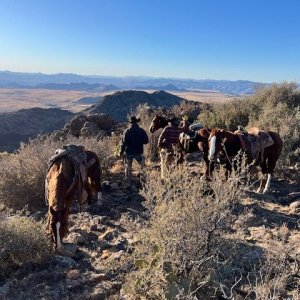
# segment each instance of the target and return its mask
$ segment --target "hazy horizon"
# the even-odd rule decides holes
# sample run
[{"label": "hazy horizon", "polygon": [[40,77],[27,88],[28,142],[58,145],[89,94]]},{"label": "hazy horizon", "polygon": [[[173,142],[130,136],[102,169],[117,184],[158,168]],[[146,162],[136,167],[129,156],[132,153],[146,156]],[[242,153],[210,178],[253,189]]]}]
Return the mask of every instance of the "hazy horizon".
[{"label": "hazy horizon", "polygon": [[[165,77],[160,76],[136,75],[122,75],[124,76],[118,75],[95,74],[81,74],[79,73],[65,72],[49,73],[37,71],[35,73],[34,71],[30,72],[14,70],[0,70],[0,72],[22,73],[33,74],[39,74],[51,76],[60,75],[60,74],[65,75],[74,75],[92,77],[101,77],[130,78],[130,77],[137,78],[161,79],[180,80],[189,80],[210,81],[208,80],[215,81],[250,81],[252,80],[243,79],[239,79],[233,80],[218,78],[214,79],[210,78],[193,78],[173,77],[169,77],[165,76]],[[263,82],[266,83],[268,82]]]},{"label": "hazy horizon", "polygon": [[300,81],[300,44],[299,35],[300,21],[297,15],[300,7],[300,2],[293,0],[283,2],[270,0],[245,2],[215,0],[165,1],[154,0],[150,2],[137,0],[119,1],[104,1],[89,0],[85,1],[31,0],[2,0],[0,6],[0,69],[16,72],[54,74],[63,73],[79,74],[84,76],[143,77],[209,80],[242,80],[266,83],[288,81]]}]

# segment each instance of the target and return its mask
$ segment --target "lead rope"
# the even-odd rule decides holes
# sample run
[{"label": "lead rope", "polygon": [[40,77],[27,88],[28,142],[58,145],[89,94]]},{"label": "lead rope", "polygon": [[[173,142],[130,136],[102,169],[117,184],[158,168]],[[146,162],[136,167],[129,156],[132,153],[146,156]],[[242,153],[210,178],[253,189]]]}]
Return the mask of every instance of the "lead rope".
[{"label": "lead rope", "polygon": [[232,163],[228,154],[226,150],[225,144],[226,140],[226,139],[225,137],[222,141],[221,146],[222,144],[223,149],[228,160],[231,166],[232,167],[233,167]]}]

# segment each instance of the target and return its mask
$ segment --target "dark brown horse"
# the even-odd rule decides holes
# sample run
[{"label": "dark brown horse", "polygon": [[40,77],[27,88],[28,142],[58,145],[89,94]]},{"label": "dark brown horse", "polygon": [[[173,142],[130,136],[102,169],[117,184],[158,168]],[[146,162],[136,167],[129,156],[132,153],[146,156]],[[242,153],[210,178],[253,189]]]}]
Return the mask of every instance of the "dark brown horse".
[{"label": "dark brown horse", "polygon": [[209,149],[208,140],[210,133],[210,129],[206,128],[202,128],[198,130],[197,130],[187,133],[182,133],[179,138],[180,145],[183,150],[185,154],[194,152],[199,151],[203,154],[203,158],[205,162],[206,166],[206,177],[208,177],[210,172],[210,162],[208,158],[208,151]]},{"label": "dark brown horse", "polygon": [[88,204],[91,204],[93,200],[93,197],[96,195],[98,199],[101,197],[101,171],[100,162],[98,157],[95,153],[91,151],[85,150],[85,151],[87,158],[87,176],[86,189],[88,193],[88,197],[87,200]]},{"label": "dark brown horse", "polygon": [[152,133],[153,133],[159,129],[162,129],[166,127],[170,121],[172,120],[165,117],[158,115],[157,115],[152,119],[151,124],[149,128],[149,132]]},{"label": "dark brown horse", "polygon": [[[59,157],[52,162],[47,174],[45,191],[49,209],[48,212],[48,229],[54,242],[55,249],[60,249],[62,246],[62,239],[68,232],[68,218],[73,198],[77,197],[80,201],[80,206],[85,201],[91,203],[94,195],[98,192],[98,200],[101,195],[101,186],[100,181],[101,173],[99,160],[96,154],[90,151],[82,151],[82,155],[84,155],[85,159],[84,163],[80,165],[80,168],[76,167],[70,158],[66,155]],[[85,174],[84,179],[81,174]]]},{"label": "dark brown horse", "polygon": [[[231,160],[241,151],[245,152],[247,157],[248,163],[252,163],[261,167],[262,174],[267,174],[267,179],[262,179],[258,191],[259,193],[263,192],[264,193],[269,190],[270,186],[271,177],[273,173],[278,159],[282,151],[283,143],[278,133],[271,131],[260,131],[256,128],[255,133],[251,134],[246,132],[242,135],[239,133],[233,133],[229,131],[221,129],[212,129],[209,138],[209,160],[213,162],[218,161],[223,162],[228,170],[232,170],[232,165]],[[256,142],[259,146],[259,151],[255,150],[255,146],[252,141]],[[257,156],[254,155],[255,151],[257,152]],[[271,144],[269,142],[271,137]],[[266,140],[269,143],[265,143]]]},{"label": "dark brown horse", "polygon": [[[179,156],[178,162],[182,164],[183,160],[184,154],[195,152],[200,150],[203,154],[203,158],[205,162],[206,166],[206,175],[208,178],[210,171],[210,166],[212,167],[208,158],[208,138],[210,133],[210,129],[206,128],[200,128],[202,129],[191,131],[193,132],[185,133],[183,132],[179,137],[179,145],[182,152]],[[156,115],[153,119],[150,126],[149,130],[152,134],[157,130],[166,127],[170,121],[172,120],[162,116]],[[191,133],[193,136],[191,139]]]}]

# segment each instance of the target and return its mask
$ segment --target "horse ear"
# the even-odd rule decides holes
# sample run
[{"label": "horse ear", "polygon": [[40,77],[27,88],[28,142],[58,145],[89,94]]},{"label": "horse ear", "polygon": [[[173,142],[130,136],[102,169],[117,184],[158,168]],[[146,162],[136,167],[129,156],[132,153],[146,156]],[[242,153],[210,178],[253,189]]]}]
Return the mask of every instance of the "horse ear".
[{"label": "horse ear", "polygon": [[219,132],[224,132],[226,130],[224,129],[219,129]]}]

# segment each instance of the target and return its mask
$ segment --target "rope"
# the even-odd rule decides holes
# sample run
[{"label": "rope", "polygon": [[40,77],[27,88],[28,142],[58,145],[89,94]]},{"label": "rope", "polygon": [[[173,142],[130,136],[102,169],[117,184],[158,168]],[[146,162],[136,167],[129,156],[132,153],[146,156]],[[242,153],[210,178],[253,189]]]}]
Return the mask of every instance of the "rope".
[{"label": "rope", "polygon": [[226,140],[226,139],[225,137],[222,141],[221,146],[222,144],[223,149],[228,160],[231,166],[232,167],[233,167],[232,163],[228,154],[226,150],[225,144]]}]

